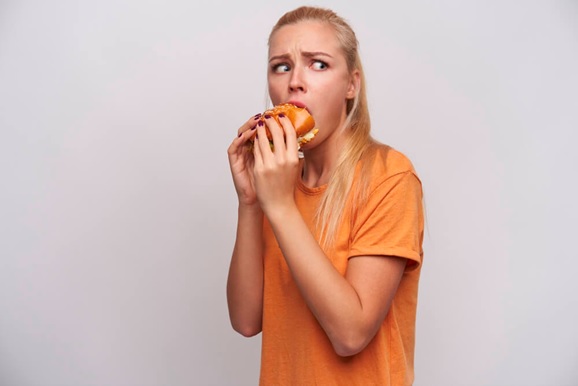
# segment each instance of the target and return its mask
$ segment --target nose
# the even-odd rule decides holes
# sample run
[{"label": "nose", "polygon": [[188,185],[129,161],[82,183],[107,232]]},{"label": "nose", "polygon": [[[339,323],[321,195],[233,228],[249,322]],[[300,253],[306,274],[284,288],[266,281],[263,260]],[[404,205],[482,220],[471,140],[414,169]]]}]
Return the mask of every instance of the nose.
[{"label": "nose", "polygon": [[306,87],[304,77],[303,70],[295,66],[293,69],[289,83],[289,91],[293,93],[298,91],[302,92],[306,92]]}]

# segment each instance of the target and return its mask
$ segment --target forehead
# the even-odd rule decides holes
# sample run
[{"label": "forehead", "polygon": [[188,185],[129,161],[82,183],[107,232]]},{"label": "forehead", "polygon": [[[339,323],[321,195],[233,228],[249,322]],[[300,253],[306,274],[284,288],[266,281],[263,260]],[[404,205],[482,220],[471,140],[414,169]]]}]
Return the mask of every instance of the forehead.
[{"label": "forehead", "polygon": [[340,45],[335,31],[332,26],[324,22],[312,21],[303,21],[298,23],[283,26],[272,35],[269,48],[269,56],[284,54],[295,50],[311,52],[317,52],[319,51],[336,54],[340,51]]}]

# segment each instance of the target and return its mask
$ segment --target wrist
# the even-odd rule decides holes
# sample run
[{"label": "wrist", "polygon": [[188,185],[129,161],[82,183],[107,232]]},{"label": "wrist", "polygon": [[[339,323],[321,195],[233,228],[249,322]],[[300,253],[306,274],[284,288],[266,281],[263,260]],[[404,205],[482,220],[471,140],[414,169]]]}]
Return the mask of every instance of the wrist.
[{"label": "wrist", "polygon": [[278,222],[283,222],[288,220],[294,215],[299,213],[298,209],[294,201],[292,202],[288,202],[282,205],[277,205],[267,208],[263,208],[263,211],[271,224]]},{"label": "wrist", "polygon": [[248,204],[240,202],[239,201],[238,210],[238,214],[241,215],[245,214],[247,215],[251,215],[262,216],[263,212],[258,202],[252,204]]}]

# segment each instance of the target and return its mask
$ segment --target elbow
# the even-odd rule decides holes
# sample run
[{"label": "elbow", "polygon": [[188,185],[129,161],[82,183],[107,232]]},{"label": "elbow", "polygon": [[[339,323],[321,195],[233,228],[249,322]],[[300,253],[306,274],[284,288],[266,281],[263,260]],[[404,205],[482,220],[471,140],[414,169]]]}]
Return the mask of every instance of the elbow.
[{"label": "elbow", "polygon": [[243,324],[239,323],[232,323],[232,326],[235,331],[241,335],[248,338],[259,334],[262,330],[261,325],[252,324],[246,323]]},{"label": "elbow", "polygon": [[252,307],[249,305],[240,304],[230,301],[229,302],[229,321],[234,331],[245,337],[251,337],[259,334],[262,330],[262,309],[259,307]]},{"label": "elbow", "polygon": [[361,335],[349,335],[333,341],[332,340],[332,344],[336,354],[342,357],[347,357],[355,355],[362,351],[368,344],[370,340],[365,337]]}]

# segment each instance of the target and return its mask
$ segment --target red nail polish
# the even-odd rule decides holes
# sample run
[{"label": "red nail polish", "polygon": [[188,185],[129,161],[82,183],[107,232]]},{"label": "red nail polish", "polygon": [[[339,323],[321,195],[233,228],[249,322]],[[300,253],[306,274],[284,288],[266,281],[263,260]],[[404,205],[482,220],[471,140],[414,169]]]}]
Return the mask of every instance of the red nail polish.
[{"label": "red nail polish", "polygon": [[264,124],[264,122],[263,121],[259,121],[258,124],[259,126],[263,126]]},{"label": "red nail polish", "polygon": [[256,125],[253,126],[253,128],[252,126],[250,130],[255,130],[256,129]]},{"label": "red nail polish", "polygon": [[271,115],[265,115],[264,118],[267,119],[271,118]]},{"label": "red nail polish", "polygon": [[242,135],[242,133],[240,133],[239,132],[238,137],[241,137]]},{"label": "red nail polish", "polygon": [[283,118],[286,116],[282,113],[279,113],[278,116],[279,118]]}]

